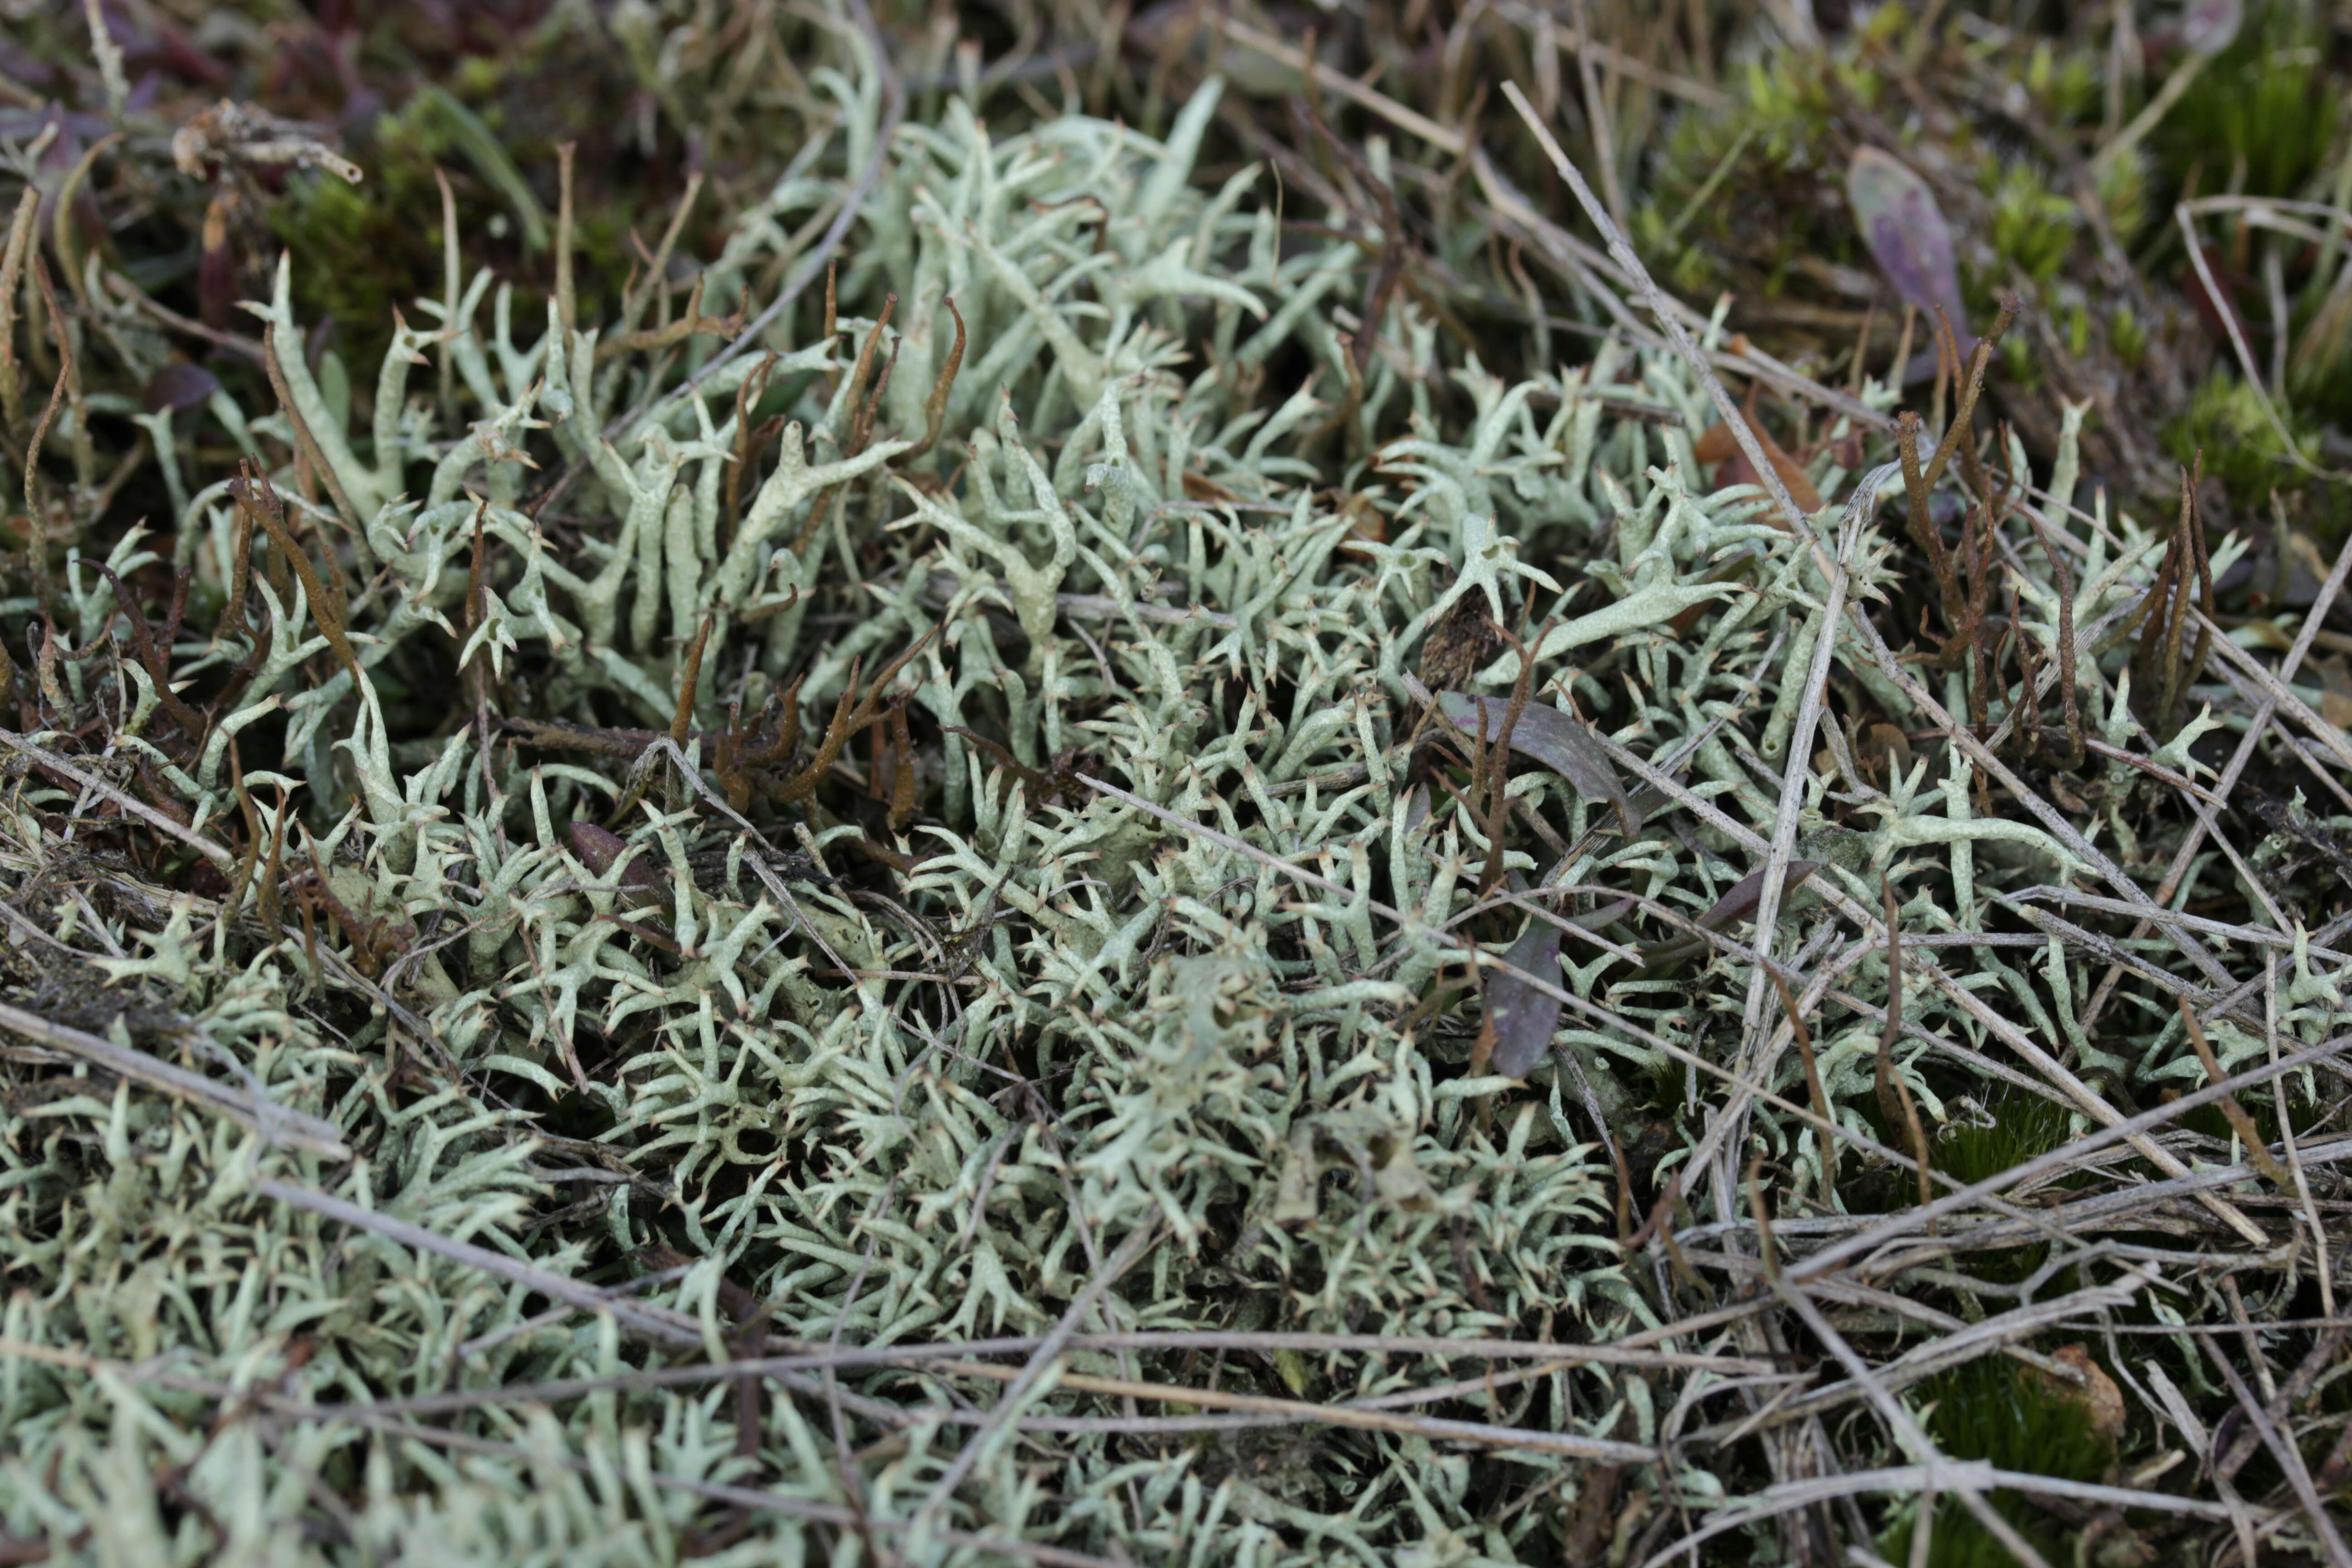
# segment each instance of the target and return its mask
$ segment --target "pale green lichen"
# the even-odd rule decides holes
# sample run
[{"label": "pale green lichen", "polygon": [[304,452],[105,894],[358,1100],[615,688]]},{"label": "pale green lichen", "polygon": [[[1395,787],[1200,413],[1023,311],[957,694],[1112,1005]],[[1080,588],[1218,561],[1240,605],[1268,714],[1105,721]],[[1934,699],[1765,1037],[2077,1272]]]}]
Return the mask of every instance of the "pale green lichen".
[{"label": "pale green lichen", "polygon": [[[61,582],[76,646],[110,645],[120,676],[95,663],[40,664],[41,745],[117,705],[111,755],[75,754],[126,787],[136,752],[185,829],[279,847],[212,891],[174,894],[59,835],[77,805],[54,773],[22,773],[0,856],[71,977],[20,973],[49,962],[20,945],[11,978],[58,1012],[324,1121],[356,1153],[347,1165],[250,1136],[188,1103],[58,1077],[14,1085],[0,1114],[0,1215],[12,1237],[0,1359],[0,1525],[62,1561],[795,1562],[862,1551],[856,1531],[755,1514],[750,1536],[677,1483],[736,1483],[851,1509],[926,1561],[977,1551],[938,1526],[1151,1562],[1548,1562],[1559,1517],[1487,1507],[1495,1474],[1585,1485],[1559,1455],[1517,1449],[1473,1461],[1422,1435],[1326,1431],[1301,1441],[1345,1481],[1278,1479],[1244,1463],[1243,1432],[1036,1431],[985,1448],[946,1508],[925,1501],[971,1429],[939,1373],[862,1365],[840,1373],[855,1453],[839,1452],[822,1392],[770,1390],[740,1454],[733,1384],[502,1402],[499,1391],[660,1360],[644,1321],[674,1331],[667,1352],[738,1354],[730,1289],[761,1304],[768,1332],[854,1348],[1050,1331],[1101,1266],[1150,1238],[1148,1259],[1078,1326],[1601,1341],[1681,1310],[1658,1260],[1620,1254],[1612,1137],[1631,1141],[1643,1080],[1690,1053],[1753,1067],[1802,1101],[1802,1070],[1785,1051],[1706,1044],[1738,1011],[1750,966],[1727,954],[1664,982],[1571,946],[1549,980],[1600,1011],[1568,1014],[1555,1037],[1571,1072],[1475,1077],[1475,1002],[1458,988],[1457,930],[1492,849],[1514,871],[1570,885],[1604,882],[1696,918],[1761,859],[1822,637],[1860,695],[1899,730],[1921,711],[1855,642],[1807,545],[1750,489],[1706,491],[1690,442],[1716,416],[1681,360],[1605,342],[1590,363],[1506,386],[1408,301],[1358,386],[1334,310],[1360,259],[1352,242],[1286,238],[1258,172],[1194,178],[1214,83],[1161,140],[1076,114],[995,137],[962,99],[899,129],[841,283],[835,339],[795,339],[793,317],[716,368],[704,337],[676,365],[652,351],[607,353],[639,321],[517,337],[512,286],[485,269],[394,331],[365,413],[329,354],[314,375],[285,261],[258,311],[294,412],[342,500],[305,500],[286,412],[211,399],[211,418],[275,468],[293,528],[349,600],[313,604],[308,579],[244,526],[229,475],[173,478],[173,562],[219,606],[250,570],[247,601],[182,631],[170,675],[217,691],[226,670],[249,678],[190,755],[151,739],[166,696],[104,575],[75,556]],[[1602,714],[1628,754],[1661,763],[1686,794],[1626,842],[1541,773],[1510,786],[1576,853],[1493,827],[1411,771],[1408,661],[1456,604],[1478,598],[1507,626],[1565,612],[1534,653],[1534,701]],[[1955,751],[1871,773],[1799,757],[1801,848],[1840,908],[1876,910],[1882,872],[1904,878],[1903,919],[1932,934],[1985,931],[1994,899],[2084,871],[2076,850],[2024,818],[1978,807],[1979,773]],[[889,826],[824,795],[731,804],[724,747],[745,745],[765,701],[793,685],[814,736],[908,649],[883,699],[923,720],[915,811]],[[793,229],[840,197],[880,135],[879,76],[845,23],[838,69],[843,155],[784,177],[740,216],[700,278],[702,310],[755,304]],[[1656,1442],[1704,1382],[1654,1367],[1558,1369],[1489,1401],[1490,1419],[1594,1441]],[[1962,985],[1999,984],[2082,1062],[2149,1084],[2196,1071],[2176,1024],[2135,1016],[2095,1041],[2077,1018],[2094,960],[2053,942],[2027,969],[1992,960]],[[329,1194],[463,1245],[611,1292],[604,1311],[551,1310],[541,1288],[262,1194],[263,1183]],[[2123,518],[2072,576],[2072,625],[2109,626],[2143,588],[2157,539]],[[1871,1120],[1878,1025],[1853,1010],[1824,1017],[1813,1044],[1839,1124],[1887,1137]],[[1407,1358],[1285,1351],[1269,1364],[1291,1394],[1347,1400],[1435,1381]],[[1840,931],[1832,904],[1792,899],[1774,951],[1884,998],[1885,958]],[[2137,731],[2119,666],[2128,650],[2095,637],[2079,661],[2090,731],[2185,772],[2193,721],[2163,752]],[[327,1406],[478,1391],[453,1429],[492,1448],[450,1453]],[[2341,999],[2299,935],[2279,1026],[2300,1044],[2332,1029]],[[1737,1143],[1818,1187],[1820,1131],[1758,1105]],[[1915,983],[1909,1019],[1972,1050],[1997,1047],[1983,1019]],[[498,730],[499,717],[599,725],[635,755],[590,752],[595,766],[544,747],[547,731]],[[1067,1367],[1206,1384],[1180,1355],[1086,1349]],[[973,346],[941,405],[946,439],[909,464],[947,361],[950,294]],[[1713,1171],[1688,1173],[1694,1242],[1748,1221]],[[730,491],[743,417],[784,419],[763,479]],[[2032,565],[2011,571],[2031,635],[2055,645],[2060,590]],[[1696,1510],[1754,1479],[1696,1467],[1643,1483]],[[1628,374],[1680,426],[1603,419],[1599,393]],[[1894,523],[1864,536],[1847,600],[1894,582]],[[1895,1064],[1932,1121],[1953,1081],[1915,1040]],[[625,862],[603,862],[572,829],[627,805]],[[859,344],[896,363],[877,413],[854,395]],[[1676,1170],[1700,1129],[1685,1092],[1654,1178]],[[160,356],[127,305],[105,321],[122,353]],[[1122,1402],[1060,1391],[1049,1414],[1108,1421]],[[898,868],[887,894],[847,875],[857,848]],[[818,784],[875,786],[883,742]],[[157,558],[131,531],[107,563],[125,580]],[[1513,651],[1474,681],[1503,693],[1518,678]],[[412,388],[446,347],[447,399]],[[1811,474],[1827,495],[1853,485],[1824,451]],[[1297,389],[1262,387],[1264,366],[1303,363]],[[1074,775],[1116,782],[1192,833]]]}]

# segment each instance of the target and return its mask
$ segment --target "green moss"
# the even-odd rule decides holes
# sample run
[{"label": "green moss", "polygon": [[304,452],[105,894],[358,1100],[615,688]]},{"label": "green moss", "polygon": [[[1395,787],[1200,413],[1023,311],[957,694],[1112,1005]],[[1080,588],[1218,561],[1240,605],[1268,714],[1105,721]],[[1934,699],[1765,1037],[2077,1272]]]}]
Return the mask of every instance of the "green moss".
[{"label": "green moss", "polygon": [[2065,316],[2065,330],[2069,353],[2077,359],[2084,356],[2089,350],[2091,322],[2087,309],[2078,300],[2068,305]]},{"label": "green moss", "polygon": [[[2216,372],[2197,388],[2189,408],[2168,424],[2162,437],[2167,452],[2181,464],[2191,464],[2201,451],[2205,472],[2221,482],[2232,502],[2242,505],[2264,504],[2271,490],[2293,479],[2287,450],[2265,409],[2258,390],[2229,372]],[[2308,453],[2316,443],[2309,423],[2285,408],[2279,414],[2297,447]]]},{"label": "green moss", "polygon": [[1688,1069],[1683,1062],[1663,1056],[1648,1066],[1644,1075],[1648,1091],[1645,1104],[1663,1112],[1670,1113],[1682,1105],[1688,1092]]},{"label": "green moss", "polygon": [[2005,371],[2011,384],[2023,390],[2032,390],[2038,386],[2041,379],[2039,363],[2032,347],[2020,339],[2006,340],[2001,346],[2001,356]]},{"label": "green moss", "polygon": [[[1948,1127],[1937,1139],[1932,1156],[1937,1169],[1955,1181],[1969,1185],[2002,1173],[2062,1146],[2071,1135],[2071,1115],[2065,1109],[2036,1096],[2010,1092],[1991,1097],[1982,1117]],[[2041,1268],[2049,1253],[2045,1244],[2004,1249],[1959,1254],[1957,1264],[1965,1271],[1990,1283],[2016,1283]]]},{"label": "green moss", "polygon": [[[1885,128],[1873,113],[1885,95],[1883,61],[1928,55],[1946,46],[1913,36],[1913,17],[1882,6],[1842,52],[1832,55],[1772,54],[1746,66],[1729,106],[1675,121],[1651,169],[1647,203],[1634,214],[1633,235],[1681,291],[1697,296],[1725,289],[1771,299],[1822,261],[1876,272],[1843,198],[1844,172],[1857,147],[1885,144]],[[1936,128],[1932,161],[1972,182],[1983,195],[1983,208],[1947,203],[1946,216],[1958,234],[1990,241],[1990,258],[1970,267],[1963,244],[1963,296],[1971,314],[1990,314],[1998,299],[2023,279],[2044,288],[2064,275],[2082,251],[2078,203],[2034,159],[2013,152],[2014,140],[1959,118]],[[2093,58],[2047,43],[1992,52],[1982,63],[2021,87],[2050,121],[2072,125],[2095,116],[2103,103],[2103,79]],[[2101,198],[2119,236],[2127,239],[2144,226],[2148,207],[2145,170],[2126,157],[2102,174]],[[1908,158],[1921,153],[1907,135],[1886,150]],[[2032,381],[2030,360],[2018,361],[2019,376]]]},{"label": "green moss", "polygon": [[2147,345],[2147,331],[2128,304],[2118,304],[2109,322],[2109,340],[2117,355],[2127,367],[2136,369],[2144,362]]},{"label": "green moss", "polygon": [[1938,1139],[1935,1157],[1938,1168],[1957,1181],[1969,1184],[1989,1179],[2061,1146],[2071,1134],[2071,1116],[2064,1108],[2036,1096],[2011,1092],[1990,1100],[1983,1121],[1952,1126]]},{"label": "green moss", "polygon": [[2022,80],[2027,89],[2053,119],[2063,123],[2078,124],[2095,120],[2103,110],[2104,84],[2101,65],[2088,51],[2061,49],[2052,39],[2038,40],[2029,57]]},{"label": "green moss", "polygon": [[[1927,1406],[1923,1425],[1943,1453],[1955,1459],[1980,1459],[1999,1468],[2085,1482],[2100,1479],[2113,1456],[2110,1443],[2093,1430],[2085,1405],[2056,1390],[2042,1375],[1996,1353],[1928,1379],[1916,1392],[1917,1403]],[[2010,1568],[2011,1553],[1964,1509],[1944,1499],[1936,1511],[1928,1559],[1931,1568]],[[2051,1562],[2074,1561],[2072,1550],[2054,1528],[2051,1516],[2011,1494],[1994,1494],[1991,1505]],[[1891,1562],[1908,1562],[1915,1525],[1907,1521],[1885,1538],[1880,1553]]]},{"label": "green moss", "polygon": [[2074,247],[2080,221],[2074,203],[2051,189],[2043,174],[2031,163],[2011,161],[1988,169],[1988,189],[1991,201],[1991,238],[1995,253],[2006,266],[2021,269],[2038,283],[2046,283],[2059,272]]},{"label": "green moss", "polygon": [[[1636,243],[1664,261],[1664,268],[1685,293],[1724,288],[1736,262],[1749,261],[1767,272],[1801,254],[1851,261],[1860,248],[1842,196],[1844,140],[1839,133],[1840,105],[1847,100],[1870,106],[1883,91],[1879,74],[1858,55],[1838,59],[1781,53],[1750,64],[1736,81],[1734,102],[1720,112],[1685,115],[1669,132],[1633,226]],[[1750,253],[1759,237],[1770,235],[1769,247]]]},{"label": "green moss", "polygon": [[2114,159],[2100,167],[2096,174],[2096,190],[2110,228],[2120,243],[2130,243],[2147,226],[2150,209],[2148,166],[2136,151]]},{"label": "green moss", "polygon": [[355,185],[320,173],[296,178],[269,216],[278,238],[292,252],[314,262],[295,270],[296,297],[305,319],[333,318],[355,363],[376,363],[389,340],[393,308],[407,309],[418,279],[439,274],[439,195],[433,170],[451,157],[448,137],[422,99],[377,121],[373,144],[362,153],[368,178]]},{"label": "green moss", "polygon": [[423,279],[437,297],[443,268],[439,174],[452,182],[465,239],[462,266],[468,271],[486,263],[526,287],[552,282],[553,174],[560,142],[579,142],[580,181],[573,257],[581,316],[590,320],[609,310],[630,268],[627,231],[667,221],[671,195],[623,178],[614,107],[626,88],[607,59],[564,33],[510,56],[466,61],[446,86],[429,86],[374,121],[366,142],[353,149],[367,175],[357,186],[321,174],[298,177],[269,216],[277,237],[293,253],[315,263],[295,269],[295,300],[306,320],[332,315],[352,363],[375,364],[390,338],[392,309],[408,310]]},{"label": "green moss", "polygon": [[[2266,1142],[2276,1145],[2282,1134],[2274,1086],[2242,1092],[2237,1097],[2238,1102],[2253,1122],[2258,1134]],[[2221,1105],[2214,1103],[2197,1108],[2181,1115],[2179,1125],[2213,1139],[2227,1147],[2237,1139],[2237,1131]],[[2306,1131],[2322,1114],[2320,1107],[2300,1095],[2292,1095],[2288,1106],[2289,1119],[2298,1130]],[[2238,1158],[2244,1158],[2242,1147]]]}]

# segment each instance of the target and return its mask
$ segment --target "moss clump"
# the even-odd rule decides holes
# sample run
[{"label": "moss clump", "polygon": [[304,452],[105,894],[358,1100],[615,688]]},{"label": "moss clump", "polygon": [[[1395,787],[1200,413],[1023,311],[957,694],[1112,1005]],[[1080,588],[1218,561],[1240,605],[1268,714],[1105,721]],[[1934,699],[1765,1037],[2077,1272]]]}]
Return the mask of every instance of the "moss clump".
[{"label": "moss clump", "polygon": [[[2234,506],[2262,506],[2273,489],[2285,486],[2296,477],[2284,446],[2257,389],[2228,371],[2217,371],[2198,386],[2189,406],[2166,427],[2163,445],[2169,455],[2184,466],[2195,464],[2201,453],[2204,473],[2221,482]],[[2291,409],[2280,408],[2278,414],[2294,445],[2307,455],[2315,446],[2315,431]]]},{"label": "moss clump", "polygon": [[430,263],[431,238],[407,215],[414,210],[414,194],[352,186],[333,177],[312,174],[298,179],[272,215],[272,228],[288,248],[301,254],[337,258],[340,265],[305,269],[300,285],[306,318],[344,323],[358,340],[352,345],[362,363],[380,358],[382,342],[388,340],[391,308],[404,301],[399,291]]},{"label": "moss clump", "polygon": [[1937,1142],[1935,1157],[1938,1168],[1957,1181],[1968,1185],[1983,1181],[2057,1149],[2072,1135],[2072,1113],[2064,1107],[2036,1095],[2010,1092],[1990,1099],[1979,1118],[1947,1128]]},{"label": "moss clump", "polygon": [[[1978,1115],[1946,1127],[1937,1140],[1933,1158],[1937,1169],[1958,1183],[1969,1186],[2021,1166],[2062,1146],[2073,1134],[2073,1115],[2065,1107],[2040,1097],[2011,1090],[1990,1098]],[[2028,1278],[2048,1259],[2049,1246],[2038,1242],[2030,1247],[1959,1254],[1958,1267],[1990,1283],[2011,1284]]]},{"label": "moss clump", "polygon": [[289,252],[324,263],[297,268],[294,300],[307,320],[332,319],[351,363],[374,364],[390,341],[392,310],[409,310],[421,283],[437,299],[443,272],[440,179],[446,176],[457,203],[467,268],[488,265],[509,278],[546,279],[557,195],[557,148],[567,142],[578,145],[574,263],[581,315],[590,321],[610,310],[632,265],[629,229],[659,231],[676,200],[676,181],[635,167],[651,149],[630,150],[625,115],[631,83],[610,54],[586,48],[563,29],[551,29],[510,55],[466,60],[445,86],[430,85],[373,121],[355,150],[368,174],[358,185],[319,174],[296,178],[269,213],[271,226]]},{"label": "moss clump", "polygon": [[2128,304],[2117,305],[2109,321],[2109,336],[2118,358],[2125,365],[2137,367],[2144,359],[2148,346],[2147,329]]},{"label": "moss clump", "polygon": [[1999,261],[2021,272],[2041,285],[2050,282],[2064,265],[2077,241],[2081,222],[2076,205],[2053,189],[2041,170],[2024,162],[2010,161],[1987,166],[1984,179],[1991,210],[1991,241]]},{"label": "moss clump", "polygon": [[1866,263],[1842,196],[1843,163],[1853,141],[1839,126],[1844,108],[1874,104],[1882,88],[1877,73],[1856,55],[1832,59],[1780,54],[1750,64],[1738,81],[1733,104],[1716,113],[1684,117],[1669,132],[1648,185],[1649,198],[1633,215],[1635,243],[1662,259],[1676,288],[1703,296],[1761,268],[1771,274],[1791,256]]},{"label": "moss clump", "polygon": [[[2083,1481],[2099,1480],[2112,1458],[2112,1444],[2093,1429],[2091,1414],[2084,1404],[2058,1391],[2043,1374],[1998,1355],[1990,1355],[1925,1381],[1916,1391],[1917,1403],[1928,1406],[1923,1425],[1943,1453],[1953,1459],[1981,1459],[1999,1468]],[[1942,1498],[1935,1514],[1928,1562],[1930,1568],[2010,1568],[2010,1552],[1965,1509]],[[2053,1526],[2053,1517],[2011,1494],[1992,1496],[1990,1504],[2051,1562],[2073,1561],[2070,1545]],[[1908,1562],[1916,1521],[1899,1525],[1882,1544],[1882,1555],[1895,1563]]]}]

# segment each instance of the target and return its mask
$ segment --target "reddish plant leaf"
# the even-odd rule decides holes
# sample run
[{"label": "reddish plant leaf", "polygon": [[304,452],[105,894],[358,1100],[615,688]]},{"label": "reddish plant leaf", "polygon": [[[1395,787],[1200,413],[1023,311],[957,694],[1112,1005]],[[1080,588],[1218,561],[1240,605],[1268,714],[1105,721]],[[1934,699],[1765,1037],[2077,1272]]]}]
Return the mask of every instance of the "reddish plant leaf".
[{"label": "reddish plant leaf", "polygon": [[1847,192],[1861,233],[1883,271],[1905,302],[1918,309],[1931,332],[1939,309],[1948,319],[1964,354],[1973,344],[1960,295],[1953,236],[1925,180],[1898,160],[1876,148],[1858,150],[1850,167]]},{"label": "reddish plant leaf", "polygon": [[[1738,447],[1730,425],[1719,421],[1706,431],[1694,445],[1694,455],[1699,461],[1721,464],[1715,479],[1717,489],[1737,484],[1760,484],[1760,477]],[[1808,514],[1818,511],[1823,502],[1801,464],[1785,451],[1758,420],[1743,415],[1769,461],[1778,472],[1791,499]],[[1769,517],[1765,520],[1787,531],[1787,523]]]},{"label": "reddish plant leaf", "polygon": [[[583,865],[593,874],[601,878],[609,873],[629,846],[622,837],[592,824],[575,821],[569,825],[568,831],[572,849]],[[643,853],[630,858],[621,872],[620,886],[636,889],[658,889],[663,881]]]},{"label": "reddish plant leaf", "polygon": [[208,371],[186,360],[175,360],[166,363],[149,382],[142,399],[148,413],[170,410],[175,413],[205,403],[220,386],[220,381]]}]

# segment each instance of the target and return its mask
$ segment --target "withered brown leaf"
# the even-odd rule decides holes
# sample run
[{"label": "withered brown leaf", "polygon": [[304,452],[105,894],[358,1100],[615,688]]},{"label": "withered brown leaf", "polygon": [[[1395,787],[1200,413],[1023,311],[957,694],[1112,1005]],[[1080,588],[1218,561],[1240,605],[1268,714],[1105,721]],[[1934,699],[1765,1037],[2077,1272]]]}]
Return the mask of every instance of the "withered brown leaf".
[{"label": "withered brown leaf", "polygon": [[1424,639],[1418,672],[1424,685],[1433,691],[1462,689],[1477,669],[1499,655],[1505,642],[1482,594],[1465,594],[1431,627]]}]

